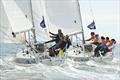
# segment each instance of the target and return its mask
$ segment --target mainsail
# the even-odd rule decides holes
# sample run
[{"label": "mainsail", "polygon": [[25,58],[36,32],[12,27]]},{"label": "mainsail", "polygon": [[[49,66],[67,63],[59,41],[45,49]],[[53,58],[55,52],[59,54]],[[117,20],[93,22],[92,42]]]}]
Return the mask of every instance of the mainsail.
[{"label": "mainsail", "polygon": [[[82,32],[82,28],[81,28],[82,26],[80,16],[79,10],[78,10],[79,8],[77,0],[45,0],[45,4],[46,10],[47,15],[50,22],[49,25],[51,27],[54,27],[61,28],[65,34],[72,34],[80,32]],[[49,28],[50,30],[51,31],[53,32],[56,31],[51,28]]]},{"label": "mainsail", "polygon": [[26,31],[31,29],[32,27],[32,26],[31,22],[27,19],[25,15],[20,9],[17,5],[14,0],[2,0],[3,5],[6,13],[9,21],[12,28],[13,32],[18,33]]}]

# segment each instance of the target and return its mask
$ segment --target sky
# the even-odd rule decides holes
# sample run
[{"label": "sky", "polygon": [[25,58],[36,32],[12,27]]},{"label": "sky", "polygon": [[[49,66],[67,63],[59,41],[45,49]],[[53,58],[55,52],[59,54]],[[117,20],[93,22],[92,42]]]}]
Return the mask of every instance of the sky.
[{"label": "sky", "polygon": [[[88,38],[90,36],[90,32],[95,32],[95,33],[100,35],[101,36],[110,37],[110,39],[113,38],[115,38],[119,44],[120,42],[120,0],[79,0],[80,4],[81,13],[82,17],[83,26],[84,30],[85,38]],[[91,30],[87,28],[87,24],[88,26],[93,20],[93,19],[95,20],[96,28],[96,30]]]}]

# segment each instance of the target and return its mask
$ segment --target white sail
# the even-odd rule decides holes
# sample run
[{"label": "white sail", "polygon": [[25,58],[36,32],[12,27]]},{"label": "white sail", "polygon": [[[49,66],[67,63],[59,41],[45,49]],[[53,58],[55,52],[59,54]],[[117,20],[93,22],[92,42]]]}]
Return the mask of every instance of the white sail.
[{"label": "white sail", "polygon": [[56,32],[58,32],[58,29],[62,29],[64,28],[57,26],[59,25],[52,24],[49,18],[49,16],[47,12],[46,4],[45,0],[41,0],[42,7],[43,11],[43,13],[45,20],[46,28],[48,32],[58,33]]},{"label": "white sail", "polygon": [[4,8],[5,11],[7,15],[9,21],[12,28],[13,32],[17,33],[29,30],[32,28],[32,24],[31,23],[25,16],[25,15],[20,9],[17,5],[14,0],[2,0],[2,1]]},{"label": "white sail", "polygon": [[33,18],[36,31],[35,29],[36,33],[36,35],[38,39],[39,40],[46,41],[44,40],[49,40],[50,36],[49,38],[48,32],[46,28],[42,28],[40,25],[40,24],[43,19],[44,16],[45,24],[47,26],[48,26],[46,20],[47,19],[45,15],[45,14],[44,10],[45,12],[44,7],[44,3],[43,5],[42,0],[31,0],[32,2]]},{"label": "white sail", "polygon": [[[45,5],[42,3],[42,0],[19,0],[15,0],[15,1],[24,14],[28,16],[27,17],[32,23],[32,19],[31,16],[32,18],[31,11],[31,6],[32,6],[33,19],[34,23],[35,29],[37,40],[38,41],[42,41],[40,40],[44,41],[49,39],[50,38],[48,34],[48,30],[46,28],[42,28],[40,25],[40,22],[44,19],[42,17],[44,16],[45,21],[47,27],[48,26],[46,21],[46,17],[44,13],[46,13],[43,11],[45,11],[43,6]],[[30,1],[31,1],[31,4],[33,5],[30,5]]]},{"label": "white sail", "polygon": [[11,35],[12,31],[12,30],[8,19],[5,11],[1,0],[0,1],[0,43],[6,43],[17,42],[17,40],[13,39],[12,34]]},{"label": "white sail", "polygon": [[50,21],[49,25],[50,25],[49,27],[50,31],[54,32],[56,30],[52,30],[54,29],[50,27],[52,26],[52,27],[56,26],[57,28],[61,28],[65,34],[71,34],[81,32],[82,30],[81,25],[82,27],[80,16],[79,9],[78,11],[79,7],[78,9],[78,4],[77,0],[45,0],[46,11],[49,21]]}]

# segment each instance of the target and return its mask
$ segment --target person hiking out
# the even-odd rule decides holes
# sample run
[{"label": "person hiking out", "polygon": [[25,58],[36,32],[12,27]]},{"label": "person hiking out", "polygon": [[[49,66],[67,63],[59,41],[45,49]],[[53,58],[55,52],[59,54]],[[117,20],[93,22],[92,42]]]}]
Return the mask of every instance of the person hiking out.
[{"label": "person hiking out", "polygon": [[63,37],[64,36],[61,29],[58,29],[58,33],[56,34],[55,34],[51,32],[48,33],[52,35],[50,37],[53,39],[44,43],[46,44],[47,43],[53,42],[58,43]]},{"label": "person hiking out", "polygon": [[99,57],[100,55],[99,50],[101,50],[101,49],[106,43],[105,39],[102,35],[101,40],[103,41],[95,48],[94,52],[94,56]]},{"label": "person hiking out", "polygon": [[66,35],[59,46],[59,48],[63,49],[64,51],[69,48],[69,47],[71,44],[71,42],[68,35]]},{"label": "person hiking out", "polygon": [[108,42],[102,47],[100,51],[103,53],[100,53],[104,56],[107,52],[112,51],[112,50],[114,47],[115,43],[115,39],[110,39],[112,40],[108,40]]},{"label": "person hiking out", "polygon": [[[59,51],[59,50],[63,50],[63,52],[67,51],[65,50],[68,49],[71,44],[71,42],[68,35],[66,35],[65,37],[64,35],[64,39],[63,37],[59,45],[56,45],[51,49],[55,55],[58,55]],[[56,48],[56,46],[57,46],[57,47]]]},{"label": "person hiking out", "polygon": [[95,36],[93,40],[93,42],[91,42],[91,44],[98,45],[100,44],[99,39],[99,35],[97,34],[95,34]]},{"label": "person hiking out", "polygon": [[92,36],[88,39],[84,41],[93,41],[95,36],[95,33],[93,32],[92,31],[90,35]]},{"label": "person hiking out", "polygon": [[51,46],[49,50],[52,52],[56,49],[60,47],[59,46],[61,42],[64,37],[64,36],[61,29],[58,29],[58,32],[59,33],[55,34],[51,32],[48,32],[52,35],[50,37],[53,39],[44,43],[47,44],[45,43],[55,42],[55,46],[54,44],[52,47]]}]

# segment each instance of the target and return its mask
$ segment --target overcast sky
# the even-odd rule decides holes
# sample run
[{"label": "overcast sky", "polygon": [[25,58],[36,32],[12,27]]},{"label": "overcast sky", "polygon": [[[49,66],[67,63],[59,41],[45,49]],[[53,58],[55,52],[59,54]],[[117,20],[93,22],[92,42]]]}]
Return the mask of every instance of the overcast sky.
[{"label": "overcast sky", "polygon": [[[109,36],[111,38],[115,38],[117,41],[118,42],[120,43],[120,1],[118,0],[78,0],[80,1],[80,5],[82,18],[84,29],[85,34],[85,38],[89,37],[89,33],[92,31],[94,31],[102,36],[106,36],[104,37]],[[91,30],[86,27],[87,25],[91,23],[94,18],[96,24],[96,28],[98,29],[94,30]],[[93,11],[93,16],[92,18],[92,13]],[[92,8],[92,12],[91,11]]]}]

